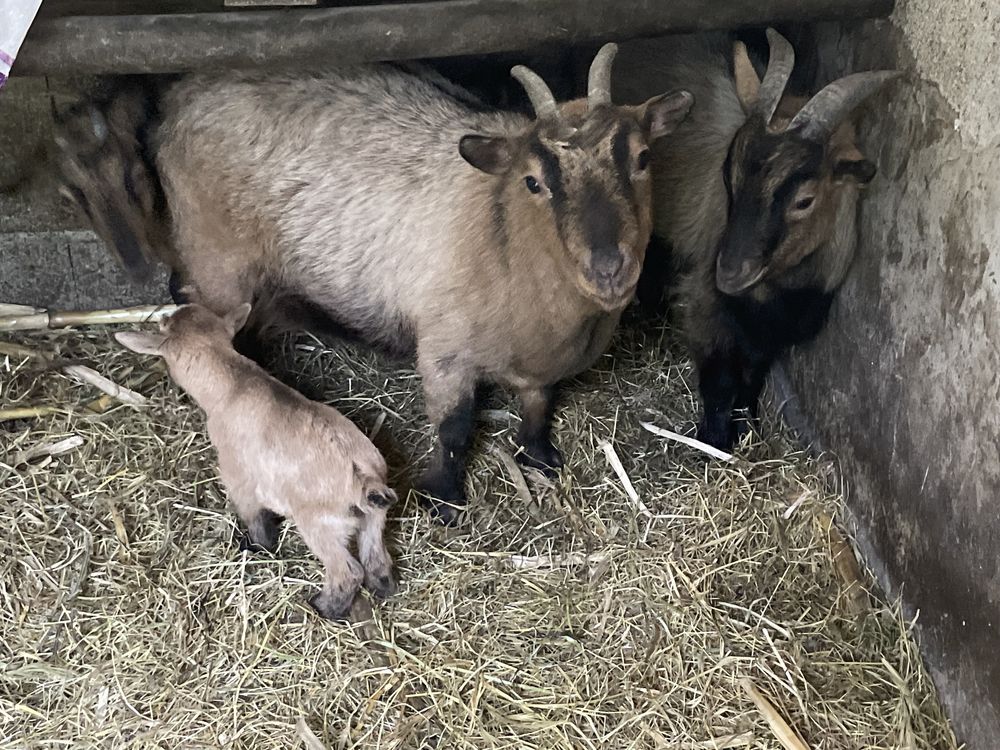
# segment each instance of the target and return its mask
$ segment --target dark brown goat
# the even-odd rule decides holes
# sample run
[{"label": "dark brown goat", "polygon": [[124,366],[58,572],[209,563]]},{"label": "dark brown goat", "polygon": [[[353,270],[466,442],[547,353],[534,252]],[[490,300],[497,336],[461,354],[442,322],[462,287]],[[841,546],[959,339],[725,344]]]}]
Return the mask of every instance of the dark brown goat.
[{"label": "dark brown goat", "polygon": [[[320,614],[331,619],[345,619],[362,583],[384,598],[395,591],[391,560],[383,541],[386,512],[397,496],[386,484],[386,463],[377,449],[353,423],[330,406],[311,401],[273,378],[233,349],[231,341],[250,313],[250,305],[243,304],[221,318],[199,305],[185,305],[161,323],[161,333],[117,333],[117,340],[132,351],[164,357],[172,378],[205,410],[209,437],[218,453],[220,477],[254,544],[273,551],[278,543],[278,518],[289,517],[325,567],[326,579],[323,590],[310,601]],[[348,547],[356,536],[360,563]]]},{"label": "dark brown goat", "polygon": [[776,32],[768,29],[771,53],[766,75],[760,81],[741,43],[735,45],[732,59],[720,37],[692,37],[624,44],[617,88],[633,101],[650,91],[682,86],[693,91],[700,105],[672,137],[653,148],[655,184],[655,241],[649,253],[641,297],[663,293],[656,271],[666,266],[689,348],[697,366],[704,411],[698,430],[699,438],[719,448],[729,448],[747,422],[734,423],[733,410],[748,409],[753,416],[771,363],[788,347],[814,337],[824,324],[834,293],[842,283],[855,251],[855,214],[859,187],[874,178],[877,168],[858,151],[849,117],[854,109],[897,74],[887,71],[860,73],[835,81],[809,100],[782,96],[795,59],[790,44]]},{"label": "dark brown goat", "polygon": [[555,383],[587,368],[605,350],[621,313],[634,294],[652,224],[648,144],[673,130],[692,105],[687,92],[659,95],[635,107],[613,106],[610,96],[610,69],[615,47],[607,45],[591,67],[588,98],[558,105],[542,80],[523,66],[512,71],[528,92],[537,118],[479,107],[434,76],[407,73],[394,66],[366,66],[316,74],[217,74],[192,76],[171,87],[161,104],[162,121],[152,139],[172,223],[174,247],[162,254],[183,281],[194,288],[192,299],[221,313],[249,300],[255,303],[254,325],[263,326],[290,312],[306,313],[310,326],[324,321],[391,350],[416,353],[429,415],[438,428],[439,444],[434,464],[421,482],[439,519],[451,522],[464,501],[464,468],[472,435],[475,386],[483,380],[516,388],[522,401],[521,460],[536,467],[559,467],[563,461],[550,438]]}]

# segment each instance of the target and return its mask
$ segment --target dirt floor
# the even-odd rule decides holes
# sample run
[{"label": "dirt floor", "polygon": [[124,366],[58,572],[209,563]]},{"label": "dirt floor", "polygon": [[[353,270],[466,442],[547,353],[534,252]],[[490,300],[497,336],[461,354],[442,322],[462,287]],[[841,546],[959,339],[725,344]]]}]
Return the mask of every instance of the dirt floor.
[{"label": "dirt floor", "polygon": [[[944,749],[956,747],[898,607],[858,588],[828,519],[842,510],[828,464],[805,457],[775,423],[741,446],[733,463],[718,461],[649,433],[640,422],[689,433],[696,410],[690,367],[666,332],[628,324],[596,369],[566,387],[555,432],[567,466],[555,482],[520,472],[512,460],[516,413],[503,394],[493,394],[481,413],[480,436],[470,470],[471,508],[457,529],[435,527],[411,497],[396,509],[389,531],[402,585],[395,599],[373,605],[373,621],[346,628],[320,620],[306,604],[323,574],[291,527],[274,556],[237,551],[235,518],[226,508],[199,413],[153,361],[121,350],[105,329],[0,336],[0,416],[28,407],[32,417],[0,422],[0,699],[0,748],[473,748],[782,748],[741,681],[749,677],[812,750],[861,748]],[[288,356],[331,402],[368,430],[390,458],[396,482],[403,490],[426,460],[429,444],[415,372],[346,346],[330,347],[304,336],[288,343]],[[82,363],[149,398],[144,406],[125,405],[64,374],[66,362]],[[638,499],[630,496],[610,461],[618,457]]]}]

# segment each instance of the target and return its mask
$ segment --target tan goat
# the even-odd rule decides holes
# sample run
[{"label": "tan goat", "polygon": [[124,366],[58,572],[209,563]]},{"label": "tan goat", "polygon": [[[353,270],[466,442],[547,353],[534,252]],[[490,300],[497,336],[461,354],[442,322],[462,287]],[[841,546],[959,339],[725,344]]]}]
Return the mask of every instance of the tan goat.
[{"label": "tan goat", "polygon": [[[383,533],[387,509],[397,498],[386,484],[386,464],[380,452],[352,422],[331,407],[311,401],[267,374],[262,368],[233,350],[232,339],[250,314],[250,304],[242,304],[221,318],[199,305],[185,305],[161,324],[161,333],[116,333],[119,343],[134,351],[164,357],[173,379],[206,411],[209,436],[218,453],[220,474],[235,509],[248,528],[250,542],[273,551],[281,517],[292,518],[310,549],[326,566],[325,588],[309,601],[322,616],[332,619],[346,618],[362,582],[379,597],[395,592],[391,558],[384,545]],[[359,560],[352,555],[348,546],[356,536]]]},{"label": "tan goat", "polygon": [[[490,109],[439,76],[378,65],[295,72],[198,74],[182,78],[157,101],[158,120],[146,127],[150,173],[163,183],[172,247],[152,250],[174,272],[175,286],[191,286],[189,300],[221,314],[246,301],[255,306],[248,330],[283,325],[350,332],[371,344],[416,358],[429,415],[438,430],[436,457],[419,484],[439,520],[453,523],[465,501],[465,463],[473,439],[475,386],[487,381],[516,389],[522,401],[519,460],[539,468],[557,469],[563,461],[550,436],[556,384],[588,368],[606,348],[623,309],[632,300],[652,226],[649,145],[673,131],[693,103],[686,91],[658,95],[635,107],[614,106],[609,85],[615,45],[606,45],[590,67],[587,98],[559,105],[538,75],[520,65],[512,72],[528,93],[537,117]],[[132,138],[104,137],[105,162],[134,164]],[[129,246],[147,247],[141,239],[111,238],[127,268],[143,260]],[[83,176],[67,170],[67,184],[108,182],[92,169]],[[66,161],[72,167],[77,156],[68,142]]]}]

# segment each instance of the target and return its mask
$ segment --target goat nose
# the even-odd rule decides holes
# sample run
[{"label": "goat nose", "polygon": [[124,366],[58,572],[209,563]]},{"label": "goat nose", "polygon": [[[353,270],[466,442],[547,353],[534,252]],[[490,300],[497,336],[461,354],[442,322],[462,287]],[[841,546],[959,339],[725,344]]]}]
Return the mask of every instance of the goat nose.
[{"label": "goat nose", "polygon": [[593,257],[592,266],[595,273],[600,276],[605,277],[613,277],[620,271],[624,263],[624,259],[622,254],[618,248],[602,248],[593,250]]}]

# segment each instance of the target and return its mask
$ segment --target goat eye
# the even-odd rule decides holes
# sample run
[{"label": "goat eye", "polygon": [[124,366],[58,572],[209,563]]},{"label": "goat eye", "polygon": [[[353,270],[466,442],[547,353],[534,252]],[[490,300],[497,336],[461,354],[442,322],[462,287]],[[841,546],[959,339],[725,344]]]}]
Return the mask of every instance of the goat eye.
[{"label": "goat eye", "polygon": [[807,196],[802,198],[795,202],[793,206],[794,210],[799,211],[804,211],[808,209],[813,205],[814,201],[814,196]]},{"label": "goat eye", "polygon": [[649,149],[645,149],[639,153],[637,163],[637,167],[639,171],[643,171],[649,166],[650,158],[650,154]]},{"label": "goat eye", "polygon": [[537,194],[541,192],[541,187],[536,178],[532,176],[527,176],[525,179],[525,183],[529,191],[534,194]]}]

